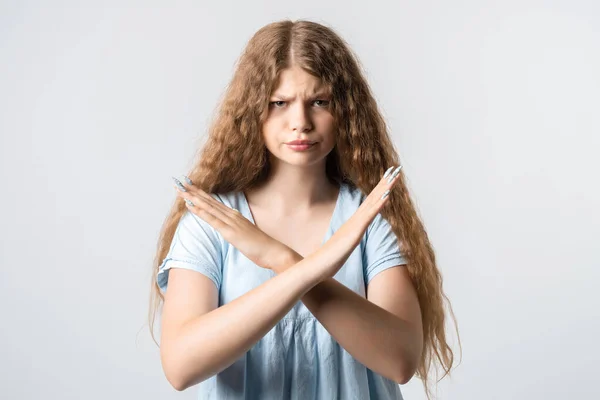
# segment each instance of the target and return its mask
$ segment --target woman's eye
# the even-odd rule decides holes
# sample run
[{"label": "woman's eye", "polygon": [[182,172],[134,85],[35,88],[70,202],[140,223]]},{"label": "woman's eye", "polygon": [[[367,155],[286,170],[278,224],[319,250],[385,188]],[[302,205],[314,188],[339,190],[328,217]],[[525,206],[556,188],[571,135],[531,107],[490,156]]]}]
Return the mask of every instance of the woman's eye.
[{"label": "woman's eye", "polygon": [[319,107],[326,107],[329,103],[329,101],[325,100],[315,100],[315,104],[316,103],[320,102],[322,104],[318,104]]},{"label": "woman's eye", "polygon": [[[328,100],[314,100],[313,103],[319,107],[326,107],[330,104]],[[270,105],[275,107],[276,108],[282,108],[287,103],[284,101],[274,101],[270,102]]]}]

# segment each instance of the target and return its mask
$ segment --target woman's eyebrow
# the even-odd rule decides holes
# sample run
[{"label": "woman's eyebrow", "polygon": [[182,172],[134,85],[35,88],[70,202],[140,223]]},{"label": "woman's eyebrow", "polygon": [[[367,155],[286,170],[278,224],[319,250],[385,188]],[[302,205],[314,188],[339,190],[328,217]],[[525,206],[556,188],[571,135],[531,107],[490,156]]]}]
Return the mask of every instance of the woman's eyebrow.
[{"label": "woman's eyebrow", "polygon": [[[326,97],[331,95],[328,92],[324,91],[320,91],[310,96],[307,97],[310,99],[311,99],[319,97]],[[291,96],[286,96],[282,94],[278,93],[276,93],[272,95],[272,97],[276,97],[281,99],[284,100],[288,100],[292,98]]]}]

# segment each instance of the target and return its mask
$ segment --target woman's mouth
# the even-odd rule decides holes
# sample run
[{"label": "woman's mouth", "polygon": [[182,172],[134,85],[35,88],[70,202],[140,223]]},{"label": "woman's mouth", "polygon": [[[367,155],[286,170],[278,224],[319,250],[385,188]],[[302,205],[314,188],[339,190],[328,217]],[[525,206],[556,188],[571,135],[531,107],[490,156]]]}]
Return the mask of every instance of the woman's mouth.
[{"label": "woman's mouth", "polygon": [[309,149],[313,147],[316,143],[317,142],[312,142],[314,143],[308,143],[294,144],[296,143],[287,144],[287,146],[291,149],[295,151],[304,151]]}]

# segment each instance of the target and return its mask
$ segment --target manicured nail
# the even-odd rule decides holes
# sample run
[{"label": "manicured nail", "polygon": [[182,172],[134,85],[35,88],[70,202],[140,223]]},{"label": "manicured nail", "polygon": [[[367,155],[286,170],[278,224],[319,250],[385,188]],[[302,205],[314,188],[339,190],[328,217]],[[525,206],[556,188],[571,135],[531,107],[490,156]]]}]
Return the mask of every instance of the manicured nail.
[{"label": "manicured nail", "polygon": [[386,190],[382,196],[381,198],[382,200],[386,198],[384,197],[387,197],[390,192],[390,190]]},{"label": "manicured nail", "polygon": [[383,178],[386,178],[390,173],[394,167],[393,166],[391,167],[387,170],[383,176]]},{"label": "manicured nail", "polygon": [[174,177],[172,177],[175,183],[181,191],[185,192],[187,191],[183,185],[179,180]]},{"label": "manicured nail", "polygon": [[189,185],[193,185],[193,184],[190,178],[184,175],[185,176],[183,176],[186,181]]},{"label": "manicured nail", "polygon": [[190,206],[194,206],[194,205],[189,199],[185,199],[185,202]]},{"label": "manicured nail", "polygon": [[399,173],[402,167],[402,165],[397,167],[388,179],[388,183],[392,183],[391,182]]},{"label": "manicured nail", "polygon": [[398,175],[399,171],[402,169],[402,165],[401,165],[399,166],[398,166],[394,172],[393,171],[392,176],[394,176],[394,177]]}]

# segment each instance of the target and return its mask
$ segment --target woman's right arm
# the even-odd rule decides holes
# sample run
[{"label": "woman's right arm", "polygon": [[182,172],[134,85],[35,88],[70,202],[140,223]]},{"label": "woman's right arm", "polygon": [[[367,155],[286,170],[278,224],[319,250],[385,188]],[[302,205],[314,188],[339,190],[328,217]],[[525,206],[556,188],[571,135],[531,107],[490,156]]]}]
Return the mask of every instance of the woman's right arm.
[{"label": "woman's right arm", "polygon": [[322,247],[315,252],[271,279],[219,308],[217,289],[210,279],[196,272],[175,268],[171,270],[165,298],[161,327],[161,361],[167,378],[175,389],[184,390],[220,372],[232,364],[246,352],[280,321],[307,292],[322,281],[335,275],[359,243],[369,225],[387,201],[382,198],[384,190],[391,188],[389,180],[386,186],[384,176],[379,184],[362,203],[352,217],[347,220]]},{"label": "woman's right arm", "polygon": [[[166,291],[161,324],[161,361],[166,377],[176,390],[184,390],[216,374],[229,366],[244,354],[284,317],[303,296],[307,292],[320,282],[334,275],[344,263],[358,243],[368,224],[360,231],[363,224],[357,225],[358,220],[351,226],[352,218],[338,230],[324,246],[287,270],[225,305],[218,307],[218,292],[212,281],[203,275],[193,271],[176,268],[170,269],[169,284]],[[347,231],[358,228],[359,232],[349,235]]]}]

